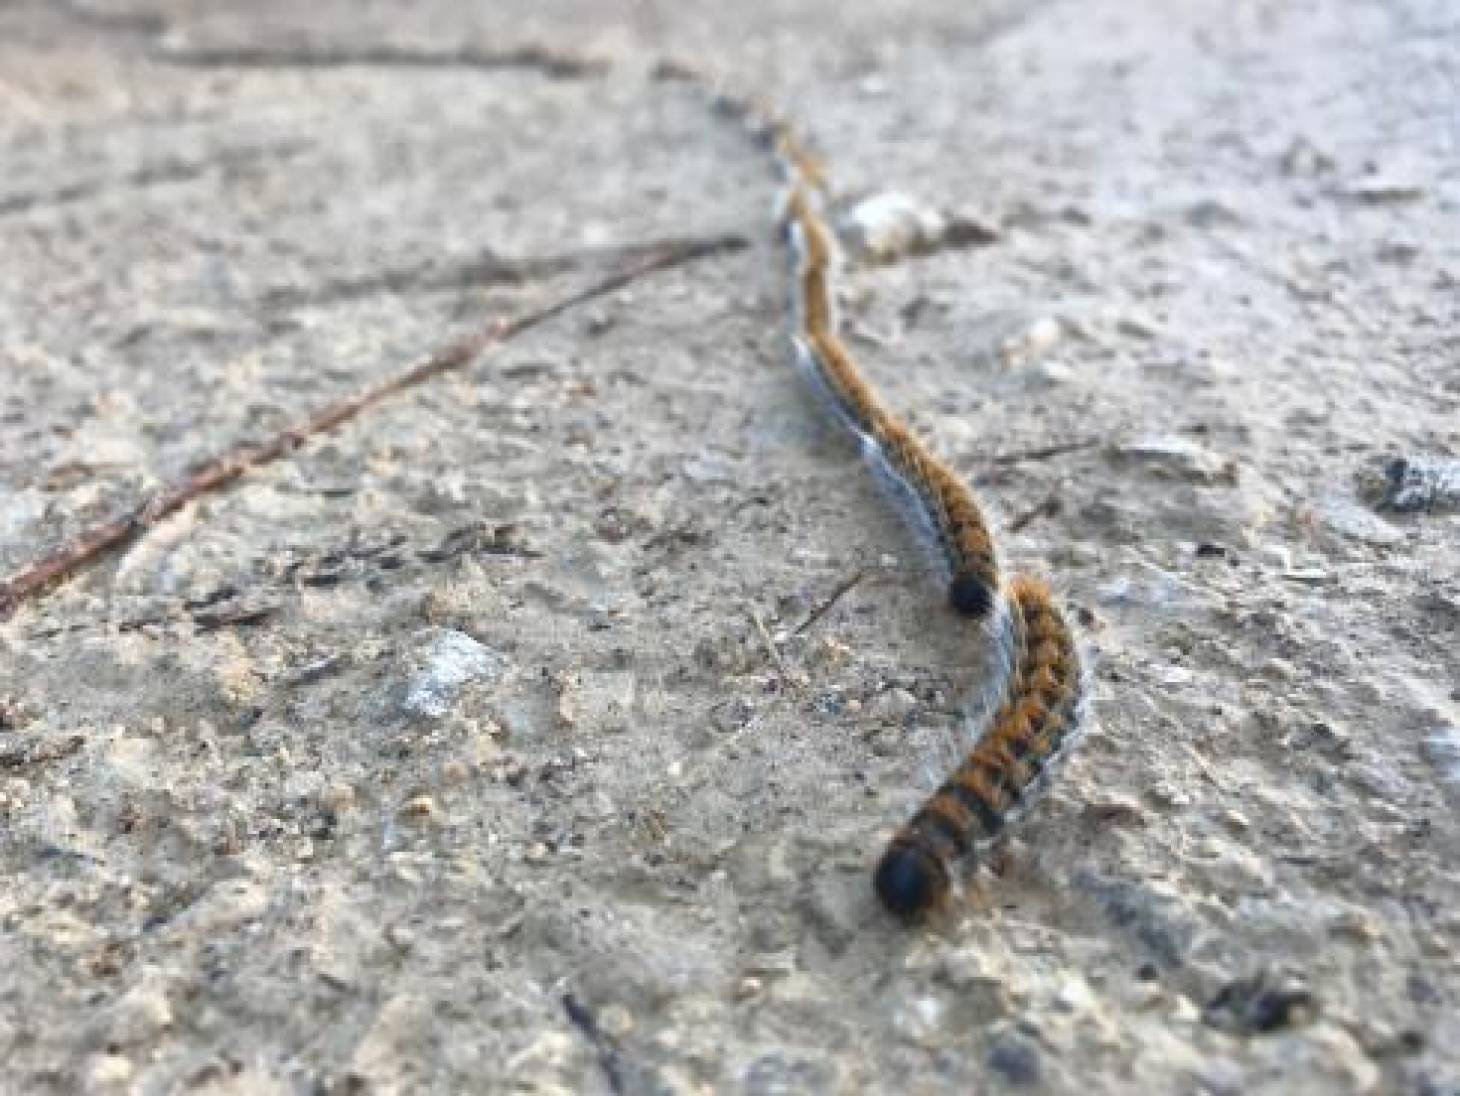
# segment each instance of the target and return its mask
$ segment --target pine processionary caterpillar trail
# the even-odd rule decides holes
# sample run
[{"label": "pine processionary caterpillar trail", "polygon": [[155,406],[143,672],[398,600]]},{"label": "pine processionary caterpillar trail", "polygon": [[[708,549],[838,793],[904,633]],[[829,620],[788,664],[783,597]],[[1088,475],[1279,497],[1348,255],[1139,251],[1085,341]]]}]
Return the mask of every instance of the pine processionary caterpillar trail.
[{"label": "pine processionary caterpillar trail", "polygon": [[[1021,576],[1002,581],[991,532],[975,497],[966,484],[884,405],[863,376],[839,335],[833,284],[837,257],[836,240],[821,211],[827,184],[820,164],[801,146],[790,126],[758,101],[719,93],[716,102],[765,138],[788,182],[781,215],[795,259],[796,347],[817,381],[880,467],[888,468],[914,499],[935,534],[952,574],[948,601],[959,614],[984,622],[996,638],[1011,645],[1008,664],[999,666],[1000,700],[982,736],[953,772],[893,838],[875,870],[873,886],[886,909],[907,920],[944,906],[952,890],[952,865],[981,843],[993,840],[1016,813],[1027,804],[1079,728],[1084,714],[1086,687],[1072,631],[1043,583]],[[690,69],[675,69],[674,77],[702,80]]]},{"label": "pine processionary caterpillar trail", "polygon": [[979,844],[996,838],[1015,811],[1024,805],[1041,778],[1079,729],[1085,689],[1072,631],[1041,582],[1016,575],[1006,589],[1014,637],[1015,654],[1002,701],[982,738],[957,768],[892,839],[874,874],[874,887],[886,908],[909,919],[945,905],[952,886],[951,865]]}]

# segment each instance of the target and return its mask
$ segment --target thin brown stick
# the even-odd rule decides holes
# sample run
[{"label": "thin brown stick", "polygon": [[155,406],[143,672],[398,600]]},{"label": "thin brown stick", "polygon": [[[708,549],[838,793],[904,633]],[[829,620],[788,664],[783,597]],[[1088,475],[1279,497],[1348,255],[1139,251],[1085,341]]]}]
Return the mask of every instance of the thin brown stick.
[{"label": "thin brown stick", "polygon": [[864,571],[859,570],[839,584],[793,631],[792,635],[801,635],[818,622],[845,595],[861,582],[865,575]]},{"label": "thin brown stick", "polygon": [[1020,532],[1038,518],[1058,515],[1062,507],[1062,499],[1056,494],[1050,494],[1036,506],[1020,514],[1008,523],[1007,530],[1012,533]]},{"label": "thin brown stick", "polygon": [[711,255],[742,249],[747,243],[740,235],[722,235],[674,243],[593,283],[583,289],[511,319],[495,321],[435,349],[414,366],[328,406],[261,443],[244,443],[216,456],[120,516],[86,529],[61,547],[26,566],[0,585],[0,622],[8,618],[20,604],[142,534],[185,505],[301,447],[311,437],[327,432],[393,395],[469,365],[483,350],[515,337],[579,305],[611,293],[648,274]]},{"label": "thin brown stick", "polygon": [[558,51],[535,45],[503,49],[482,48],[469,45],[439,48],[394,45],[338,46],[327,44],[297,43],[293,44],[202,47],[160,47],[153,52],[158,60],[177,65],[205,68],[255,68],[266,69],[372,67],[386,68],[437,69],[461,68],[483,70],[534,69],[554,78],[579,78],[604,74],[609,66],[606,59]]},{"label": "thin brown stick", "polygon": [[444,266],[437,262],[424,262],[402,267],[389,268],[358,278],[333,280],[307,287],[281,286],[264,291],[264,305],[277,308],[326,305],[386,292],[399,294],[471,289],[500,285],[515,285],[560,275],[593,263],[625,263],[657,255],[670,248],[693,245],[697,239],[672,236],[638,243],[579,249],[556,254],[511,259],[487,250],[470,258]]},{"label": "thin brown stick", "polygon": [[987,463],[1002,466],[1007,466],[1032,461],[1037,461],[1089,449],[1099,444],[1099,438],[1087,438],[1043,447],[1000,454],[987,458]]}]

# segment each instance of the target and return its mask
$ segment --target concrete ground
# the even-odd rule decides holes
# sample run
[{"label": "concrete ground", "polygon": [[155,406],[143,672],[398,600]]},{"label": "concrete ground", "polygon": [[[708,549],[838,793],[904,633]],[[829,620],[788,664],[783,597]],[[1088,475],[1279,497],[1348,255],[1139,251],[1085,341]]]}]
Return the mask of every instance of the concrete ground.
[{"label": "concrete ground", "polygon": [[[15,1092],[907,1092],[1460,1093],[1460,489],[1445,479],[1460,451],[1460,23],[1447,0],[682,3],[26,0],[0,4],[0,576],[239,440],[260,438],[485,321],[544,304],[602,274],[616,248],[670,236],[741,232],[752,246],[652,275],[500,347],[175,516],[0,626],[0,1089]],[[786,340],[788,287],[765,154],[693,86],[653,77],[663,58],[690,60],[776,102],[825,157],[839,213],[889,191],[993,227],[995,242],[849,269],[842,286],[849,341],[880,390],[980,489],[1013,567],[1048,577],[1080,626],[1094,672],[1094,723],[1046,796],[970,876],[949,916],[908,929],[878,909],[868,878],[882,844],[967,744],[960,714],[984,651],[945,609],[922,546],[795,374]],[[604,63],[480,62],[526,43]]]}]

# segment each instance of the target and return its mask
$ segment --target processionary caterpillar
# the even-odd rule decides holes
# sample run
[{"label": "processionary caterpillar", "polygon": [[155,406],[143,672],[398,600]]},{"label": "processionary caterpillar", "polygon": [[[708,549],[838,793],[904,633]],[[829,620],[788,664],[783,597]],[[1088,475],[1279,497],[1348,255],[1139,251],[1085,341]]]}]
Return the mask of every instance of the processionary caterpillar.
[{"label": "processionary caterpillar", "polygon": [[[936,534],[952,573],[949,589],[949,602],[959,613],[980,620],[990,616],[996,605],[999,577],[993,540],[978,502],[965,483],[883,404],[860,372],[836,329],[832,279],[835,244],[833,234],[816,208],[818,201],[810,186],[794,175],[786,207],[789,235],[798,259],[796,277],[800,324],[797,341],[847,419],[919,501]],[[784,161],[793,172],[795,160]]]},{"label": "processionary caterpillar", "polygon": [[[1013,649],[997,693],[1001,698],[980,739],[949,777],[894,836],[875,870],[874,887],[886,909],[910,919],[945,905],[952,888],[952,863],[999,835],[1008,821],[1029,802],[1053,763],[1073,739],[1083,720],[1087,689],[1072,631],[1043,583],[1023,576],[1001,579],[993,540],[981,508],[969,487],[882,403],[839,336],[834,287],[837,241],[822,212],[826,182],[820,163],[807,153],[788,124],[760,102],[721,94],[716,102],[765,138],[788,182],[781,214],[795,259],[796,348],[814,378],[879,467],[886,467],[916,500],[950,568],[949,603],[960,615],[995,626],[991,629]],[[667,75],[698,80],[692,70],[676,68]]]},{"label": "processionary caterpillar", "polygon": [[1015,651],[1002,700],[981,739],[952,774],[893,838],[875,871],[874,886],[885,906],[896,915],[911,917],[944,904],[951,889],[950,865],[978,845],[996,838],[1080,726],[1086,691],[1071,630],[1042,582],[1016,575],[1006,586]]}]

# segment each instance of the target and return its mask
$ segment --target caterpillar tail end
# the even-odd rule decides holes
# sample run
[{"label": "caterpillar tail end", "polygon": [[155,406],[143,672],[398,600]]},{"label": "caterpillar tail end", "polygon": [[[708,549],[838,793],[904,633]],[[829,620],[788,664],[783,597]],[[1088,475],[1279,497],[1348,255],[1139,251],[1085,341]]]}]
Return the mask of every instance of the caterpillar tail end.
[{"label": "caterpillar tail end", "polygon": [[942,861],[917,845],[895,840],[883,855],[874,874],[874,887],[884,907],[892,914],[906,921],[911,921],[945,904],[951,888],[949,875]]},{"label": "caterpillar tail end", "polygon": [[968,570],[954,575],[949,587],[949,602],[952,608],[962,616],[979,620],[986,619],[990,614],[996,602],[995,587],[982,575]]}]

